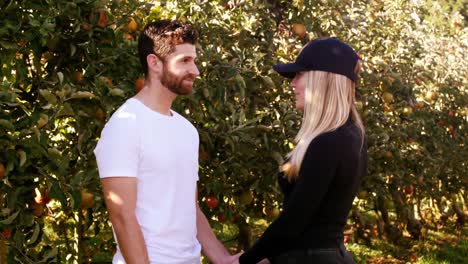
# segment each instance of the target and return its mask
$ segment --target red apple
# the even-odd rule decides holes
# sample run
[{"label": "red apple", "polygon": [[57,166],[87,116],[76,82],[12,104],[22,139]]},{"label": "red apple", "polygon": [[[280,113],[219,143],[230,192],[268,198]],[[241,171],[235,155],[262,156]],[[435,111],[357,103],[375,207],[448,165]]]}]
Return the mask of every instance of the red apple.
[{"label": "red apple", "polygon": [[226,219],[224,215],[225,214],[220,213],[217,215],[218,221],[218,222],[223,223],[224,223]]},{"label": "red apple", "polygon": [[348,243],[350,241],[350,237],[347,235],[345,235],[344,238],[344,243]]},{"label": "red apple", "polygon": [[40,192],[38,188],[35,188],[35,195],[34,199],[37,204],[44,204],[44,205],[50,202],[51,200],[47,193],[44,194],[44,195]]},{"label": "red apple", "polygon": [[37,217],[41,217],[44,211],[44,205],[42,204],[36,203],[32,203],[31,208],[33,210],[32,214]]},{"label": "red apple", "polygon": [[90,25],[88,23],[84,23],[82,24],[82,28],[85,32],[86,31],[90,30]]},{"label": "red apple", "polygon": [[138,30],[138,25],[136,21],[135,22],[134,18],[130,18],[128,23],[127,26],[127,30],[130,32],[134,32]]},{"label": "red apple", "polygon": [[81,194],[81,203],[80,205],[82,209],[85,209],[90,208],[94,206],[94,194],[90,193],[87,191],[82,191]]},{"label": "red apple", "polygon": [[273,219],[279,216],[280,212],[280,210],[278,208],[274,207],[267,207],[265,210],[266,214],[269,219]]},{"label": "red apple", "polygon": [[140,78],[138,78],[135,82],[135,92],[137,93],[141,91],[144,87],[145,83],[145,79],[142,77]]},{"label": "red apple", "polygon": [[433,91],[428,91],[425,96],[425,98],[427,101],[436,100],[438,97],[437,93]]},{"label": "red apple", "polygon": [[199,159],[202,160],[207,160],[208,158],[208,153],[205,151],[201,151],[199,154]]},{"label": "red apple", "polygon": [[217,207],[218,205],[218,199],[214,198],[216,197],[210,196],[206,199],[206,203],[209,208],[213,209]]},{"label": "red apple", "polygon": [[250,191],[244,191],[239,197],[240,203],[243,205],[248,205],[252,203],[254,198],[253,193]]},{"label": "red apple", "polygon": [[306,28],[304,24],[293,24],[292,28],[292,32],[299,37],[302,38],[306,35]]},{"label": "red apple", "polygon": [[133,42],[134,41],[135,41],[134,37],[130,34],[129,33],[125,33],[123,36],[125,40],[126,39]]},{"label": "red apple", "polygon": [[388,160],[390,160],[394,157],[393,156],[392,152],[388,151],[386,151],[383,153],[383,157]]},{"label": "red apple", "polygon": [[75,83],[79,83],[83,81],[84,77],[83,73],[81,71],[77,71],[75,72],[74,72],[72,77]]},{"label": "red apple", "polygon": [[4,178],[5,174],[5,167],[1,162],[0,164],[0,180]]},{"label": "red apple", "polygon": [[392,93],[388,92],[384,92],[382,95],[382,99],[385,103],[389,104],[393,102],[394,101],[394,97]]},{"label": "red apple", "polygon": [[412,185],[408,185],[406,186],[405,186],[404,190],[405,194],[409,195],[413,194],[414,190],[414,187]]},{"label": "red apple", "polygon": [[403,114],[407,116],[410,116],[411,115],[413,111],[412,108],[408,107],[404,107],[403,110]]},{"label": "red apple", "polygon": [[7,228],[2,231],[2,235],[6,238],[9,238],[11,236],[11,232],[10,229]]},{"label": "red apple", "polygon": [[104,10],[99,10],[99,18],[97,24],[97,26],[101,28],[105,28],[108,24],[109,23],[107,15]]}]

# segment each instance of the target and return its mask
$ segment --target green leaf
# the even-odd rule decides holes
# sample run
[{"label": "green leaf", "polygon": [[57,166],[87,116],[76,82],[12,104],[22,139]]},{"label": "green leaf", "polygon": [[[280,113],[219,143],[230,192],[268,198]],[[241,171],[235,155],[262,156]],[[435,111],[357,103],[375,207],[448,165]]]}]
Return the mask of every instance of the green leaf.
[{"label": "green leaf", "polygon": [[38,129],[35,125],[32,129],[36,137],[37,141],[40,141],[41,135],[41,133],[39,129]]},{"label": "green leaf", "polygon": [[276,87],[274,82],[273,81],[269,76],[261,76],[267,88],[274,88]]},{"label": "green leaf", "polygon": [[[35,222],[34,215],[27,213],[29,214],[21,214],[20,217],[21,218],[19,222],[21,226],[29,227],[33,226]],[[18,221],[17,219],[16,221]]]},{"label": "green leaf", "polygon": [[1,216],[5,216],[9,214],[10,214],[11,210],[10,208],[4,208],[0,210],[0,214]]},{"label": "green leaf", "polygon": [[80,91],[75,93],[69,98],[71,99],[75,99],[94,98],[97,96],[91,92],[85,91]]},{"label": "green leaf", "polygon": [[50,198],[56,199],[60,201],[63,207],[64,206],[67,204],[67,199],[65,195],[58,182],[54,182],[52,185],[50,190],[49,193]]},{"label": "green leaf", "polygon": [[234,154],[235,150],[235,144],[232,139],[231,137],[226,137],[225,140],[225,144],[229,145],[231,149],[231,153],[232,151]]},{"label": "green leaf", "polygon": [[55,160],[56,159],[60,159],[62,156],[61,152],[58,149],[54,148],[48,148],[48,153],[49,157]]},{"label": "green leaf", "polygon": [[73,191],[75,192],[71,192],[71,203],[72,207],[76,210],[80,209],[81,205],[81,191]]},{"label": "green leaf", "polygon": [[40,226],[37,222],[34,228],[33,234],[29,240],[27,241],[27,245],[30,245],[35,243],[39,236],[40,232]]},{"label": "green leaf", "polygon": [[53,249],[46,254],[45,254],[44,258],[38,263],[49,263],[48,260],[57,256],[58,254],[58,249],[59,248],[55,247]]},{"label": "green leaf", "polygon": [[17,48],[17,45],[14,43],[13,43],[6,41],[0,41],[0,46],[4,47],[6,49],[10,49],[12,50]]},{"label": "green leaf", "polygon": [[19,209],[17,212],[8,217],[8,218],[1,221],[0,222],[2,224],[8,225],[12,223],[16,218],[19,215],[20,211]]},{"label": "green leaf", "polygon": [[114,88],[110,90],[109,95],[114,96],[123,97],[125,96],[125,92],[121,89],[117,88]]},{"label": "green leaf", "polygon": [[72,44],[70,44],[70,56],[74,56],[76,52],[76,46]]},{"label": "green leaf", "polygon": [[62,72],[58,72],[57,75],[59,79],[59,83],[62,84],[64,79],[64,76]]},{"label": "green leaf", "polygon": [[62,108],[61,108],[57,114],[57,117],[72,116],[76,115],[75,114],[73,109],[69,103],[65,103]]},{"label": "green leaf", "polygon": [[284,163],[284,159],[282,155],[279,152],[273,151],[271,154],[272,157],[276,160],[279,165],[280,165]]},{"label": "green leaf", "polygon": [[19,155],[20,159],[20,167],[22,167],[25,163],[27,159],[27,155],[25,151],[21,150],[18,150],[17,153]]},{"label": "green leaf", "polygon": [[245,96],[245,91],[247,87],[244,78],[239,74],[237,74],[235,78],[237,85],[239,89],[239,93],[241,98],[244,98]]},{"label": "green leaf", "polygon": [[[57,100],[56,96],[49,91],[44,89],[40,89],[39,92],[39,94],[51,104],[55,104],[57,101]],[[62,77],[63,79],[63,76]]]},{"label": "green leaf", "polygon": [[34,27],[38,27],[41,26],[40,22],[38,20],[34,19],[30,19],[29,22],[30,25]]},{"label": "green leaf", "polygon": [[13,124],[9,121],[4,119],[0,119],[0,126],[4,127],[10,130],[14,130],[15,128]]}]

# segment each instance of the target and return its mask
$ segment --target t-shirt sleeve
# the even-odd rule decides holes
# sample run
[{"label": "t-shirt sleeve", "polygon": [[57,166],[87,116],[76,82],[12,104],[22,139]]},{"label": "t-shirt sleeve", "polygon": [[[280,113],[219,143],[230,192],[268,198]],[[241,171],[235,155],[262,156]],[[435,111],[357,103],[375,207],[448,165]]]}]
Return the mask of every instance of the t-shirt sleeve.
[{"label": "t-shirt sleeve", "polygon": [[137,177],[139,154],[139,140],[136,123],[136,117],[134,114],[122,112],[116,112],[107,123],[101,133],[101,137],[94,151],[96,157],[100,178],[113,177]]},{"label": "t-shirt sleeve", "polygon": [[297,241],[316,211],[325,195],[334,176],[337,167],[336,146],[337,143],[333,133],[327,133],[319,136],[311,142],[304,157],[296,184],[290,195],[287,204],[284,205],[283,212],[271,224],[265,231],[252,248],[246,251],[239,259],[241,264],[256,263],[265,258],[271,258],[281,254]]}]

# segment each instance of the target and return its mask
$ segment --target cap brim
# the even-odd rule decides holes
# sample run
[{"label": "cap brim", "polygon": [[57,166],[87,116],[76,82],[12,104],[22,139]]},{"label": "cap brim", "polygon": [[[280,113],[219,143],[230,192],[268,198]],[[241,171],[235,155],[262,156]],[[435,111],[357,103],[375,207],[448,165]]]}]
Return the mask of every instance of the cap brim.
[{"label": "cap brim", "polygon": [[287,64],[278,64],[273,66],[273,69],[281,75],[287,78],[294,78],[297,72],[304,71],[308,70],[302,66],[298,65],[294,63],[289,63]]}]

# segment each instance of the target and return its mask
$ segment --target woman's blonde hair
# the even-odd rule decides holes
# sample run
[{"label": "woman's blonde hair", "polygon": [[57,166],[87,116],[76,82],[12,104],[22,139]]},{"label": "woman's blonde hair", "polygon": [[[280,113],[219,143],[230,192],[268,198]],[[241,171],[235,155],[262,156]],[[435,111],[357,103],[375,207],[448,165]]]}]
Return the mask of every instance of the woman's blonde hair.
[{"label": "woman's blonde hair", "polygon": [[[350,114],[353,121],[360,130],[363,145],[365,133],[363,124],[355,105],[355,83],[343,75],[321,71],[307,71],[306,78],[304,110],[301,127],[295,139],[296,145],[294,149],[287,155],[287,162],[280,167],[289,180],[296,179],[299,173],[304,156],[310,143],[318,136],[324,133],[335,130],[346,123]],[[358,60],[355,70],[356,76],[360,70],[360,63]]]}]

